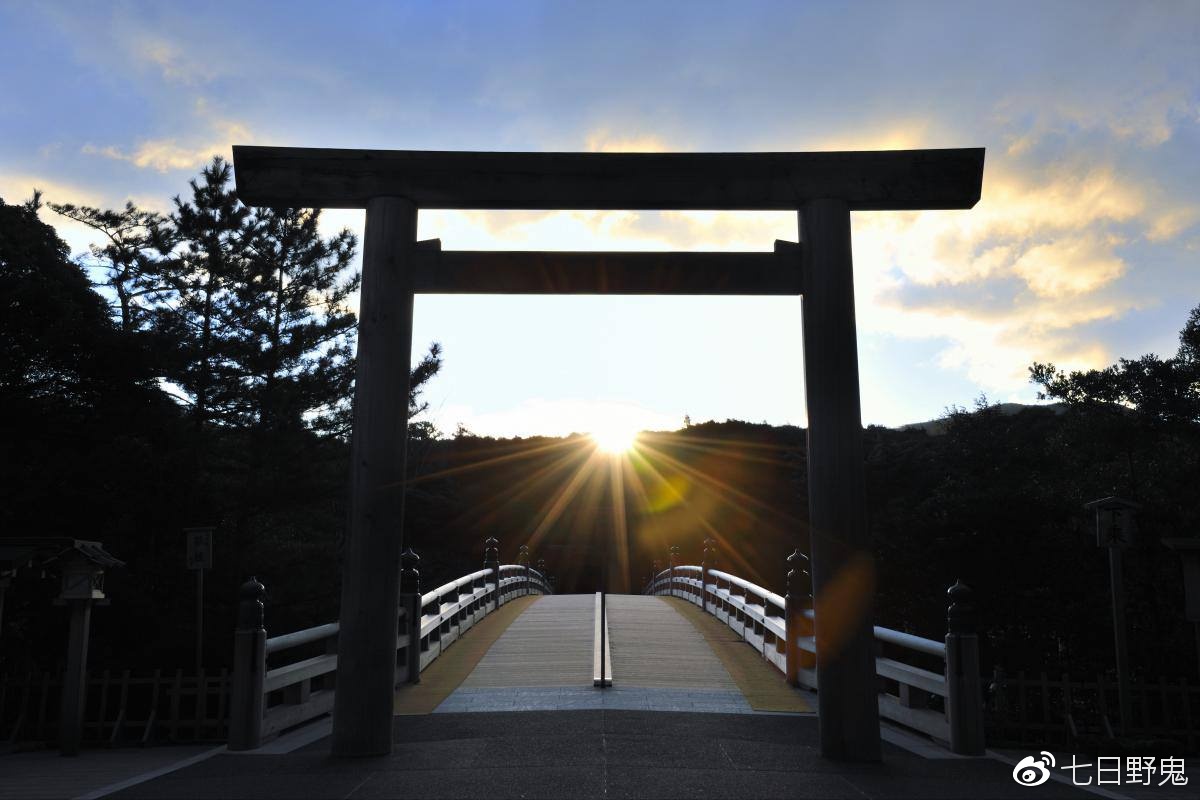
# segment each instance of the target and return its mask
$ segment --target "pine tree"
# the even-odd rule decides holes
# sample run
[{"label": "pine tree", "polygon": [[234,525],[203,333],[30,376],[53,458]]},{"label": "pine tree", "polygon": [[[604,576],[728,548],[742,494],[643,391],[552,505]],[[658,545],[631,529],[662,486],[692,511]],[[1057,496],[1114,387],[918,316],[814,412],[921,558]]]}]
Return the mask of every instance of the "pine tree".
[{"label": "pine tree", "polygon": [[357,240],[347,229],[328,239],[321,238],[318,228],[320,210],[266,209],[259,211],[249,249],[248,270],[234,288],[232,302],[236,305],[241,334],[231,356],[240,366],[248,411],[248,422],[266,429],[294,429],[305,427],[324,433],[336,427],[339,414],[347,405],[353,367],[352,340],[357,318],[347,305],[348,298],[359,286],[359,276],[349,272]]},{"label": "pine tree", "polygon": [[182,391],[190,403],[190,415],[197,430],[210,422],[226,425],[244,424],[252,415],[242,390],[243,376],[234,357],[243,326],[235,292],[250,272],[249,244],[255,235],[255,223],[248,209],[240,203],[230,186],[231,165],[216,156],[197,181],[191,180],[192,197],[189,202],[176,197],[171,221],[178,244],[165,271],[178,296],[172,308],[157,319],[159,332],[176,344],[170,378]]},{"label": "pine tree", "polygon": [[92,261],[82,266],[102,269],[106,275],[103,284],[115,293],[121,331],[127,333],[142,330],[147,326],[155,309],[167,301],[174,288],[163,273],[162,254],[171,250],[172,229],[166,217],[157,212],[142,210],[128,201],[122,211],[104,210],[92,207],[50,203],[49,207],[61,215],[87,226],[103,235],[104,243],[90,246]]}]

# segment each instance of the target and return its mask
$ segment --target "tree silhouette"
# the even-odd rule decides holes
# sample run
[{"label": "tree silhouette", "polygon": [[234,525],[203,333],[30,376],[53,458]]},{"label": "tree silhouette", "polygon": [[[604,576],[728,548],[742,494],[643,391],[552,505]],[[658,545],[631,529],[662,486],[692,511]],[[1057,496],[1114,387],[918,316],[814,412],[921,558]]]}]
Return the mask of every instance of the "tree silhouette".
[{"label": "tree silhouette", "polygon": [[110,288],[116,296],[119,323],[122,331],[131,332],[147,326],[153,313],[170,295],[174,288],[163,273],[162,254],[174,248],[171,239],[173,232],[168,220],[157,212],[143,210],[128,201],[122,210],[102,210],[94,207],[49,203],[51,209],[100,233],[104,238],[103,243],[90,245],[92,263],[84,265],[101,269],[105,272],[104,285]]}]

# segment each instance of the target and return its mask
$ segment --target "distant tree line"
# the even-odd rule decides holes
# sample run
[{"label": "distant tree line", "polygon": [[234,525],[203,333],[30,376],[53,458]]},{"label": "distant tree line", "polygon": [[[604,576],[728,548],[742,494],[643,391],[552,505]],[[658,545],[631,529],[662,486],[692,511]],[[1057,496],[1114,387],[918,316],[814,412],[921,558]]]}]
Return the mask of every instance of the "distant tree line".
[{"label": "distant tree line", "polygon": [[[41,201],[0,206],[0,521],[4,535],[62,535],[101,540],[129,566],[109,575],[113,605],[94,614],[94,665],[187,665],[191,658],[192,576],[184,567],[183,527],[215,524],[215,565],[207,580],[208,661],[227,663],[237,585],[254,573],[268,586],[268,627],[277,633],[336,618],[354,374],[354,237],[347,232],[321,237],[318,210],[246,209],[231,192],[229,166],[217,158],[165,215],[133,207],[105,210],[56,203],[49,208],[95,229],[99,243],[79,261],[36,214]],[[1200,533],[1200,310],[1185,321],[1176,355],[1123,359],[1107,369],[1064,373],[1050,364],[1032,364],[1030,378],[1056,406],[1010,412],[981,398],[974,409],[951,408],[934,425],[900,430],[870,426],[863,434],[870,531],[877,562],[877,623],[937,638],[945,633],[946,588],[959,577],[975,589],[984,636],[984,662],[1015,670],[1099,672],[1112,664],[1107,568],[1082,504],[1113,493],[1141,503],[1137,537],[1125,561],[1133,666],[1148,675],[1196,673],[1192,633],[1183,619],[1179,562],[1159,539]],[[611,472],[589,465],[590,447],[582,437],[496,440],[460,429],[448,438],[419,418],[411,424],[405,538],[420,553],[422,579],[427,588],[479,566],[484,538],[497,536],[505,562],[526,542],[566,591],[591,590],[598,582],[601,551],[619,568],[610,585],[637,590],[670,545],[679,545],[684,561],[698,564],[705,536],[718,539],[718,565],[782,593],[788,553],[807,549],[807,472],[805,430],[733,421],[691,423],[680,431],[647,435],[622,480],[623,504],[614,503]],[[65,634],[53,583],[26,571],[8,593],[0,670],[58,659]],[[435,343],[412,370],[410,413],[421,411],[420,389],[442,363]],[[624,505],[627,517],[618,525],[612,509]]]}]

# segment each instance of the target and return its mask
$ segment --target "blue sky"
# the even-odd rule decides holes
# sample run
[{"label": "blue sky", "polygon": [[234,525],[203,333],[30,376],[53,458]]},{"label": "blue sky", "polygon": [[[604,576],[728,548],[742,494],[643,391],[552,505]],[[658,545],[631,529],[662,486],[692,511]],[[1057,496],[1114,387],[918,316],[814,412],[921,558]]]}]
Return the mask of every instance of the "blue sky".
[{"label": "blue sky", "polygon": [[[597,3],[0,3],[0,67],[8,77],[0,99],[0,198],[17,203],[37,185],[51,201],[166,208],[207,159],[236,143],[405,149],[738,151],[987,147],[983,199],[974,210],[855,214],[853,222],[863,422],[894,425],[938,416],[950,404],[967,405],[982,391],[995,401],[1033,401],[1025,370],[1034,359],[1082,369],[1149,352],[1173,354],[1186,311],[1200,302],[1200,6],[1195,3],[765,3]],[[446,364],[427,392],[436,423],[502,435],[568,432],[614,415],[651,428],[677,428],[683,417],[805,423],[798,298],[431,297],[417,300],[414,347],[441,340]],[[768,250],[775,238],[797,238],[791,213],[431,212],[421,214],[420,233],[451,248]],[[89,236],[45,211],[75,252],[85,251]],[[326,229],[362,227],[361,212],[328,212]]]}]

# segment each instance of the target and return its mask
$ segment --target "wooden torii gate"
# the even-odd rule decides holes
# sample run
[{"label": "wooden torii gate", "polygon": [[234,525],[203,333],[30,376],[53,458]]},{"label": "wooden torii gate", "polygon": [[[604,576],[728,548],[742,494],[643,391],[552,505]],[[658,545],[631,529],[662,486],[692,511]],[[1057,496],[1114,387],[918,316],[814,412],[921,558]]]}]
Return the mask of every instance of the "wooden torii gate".
[{"label": "wooden torii gate", "polygon": [[[981,195],[984,149],[789,153],[666,153],[640,154],[395,151],[234,146],[237,195],[250,206],[366,209],[352,452],[349,536],[344,566],[332,748],[335,755],[384,755],[392,751],[392,720],[413,303],[414,293],[803,294],[803,339],[808,428],[808,465],[811,554],[817,627],[840,616],[826,592],[854,565],[870,558],[866,524],[850,224],[851,210],[970,209]],[[490,252],[440,250],[440,242],[416,242],[417,214],[419,209],[649,210],[797,210],[800,243],[776,242],[773,253]],[[863,611],[818,658],[820,748],[824,757],[864,762],[881,758],[873,642],[873,597],[866,597]]]}]

